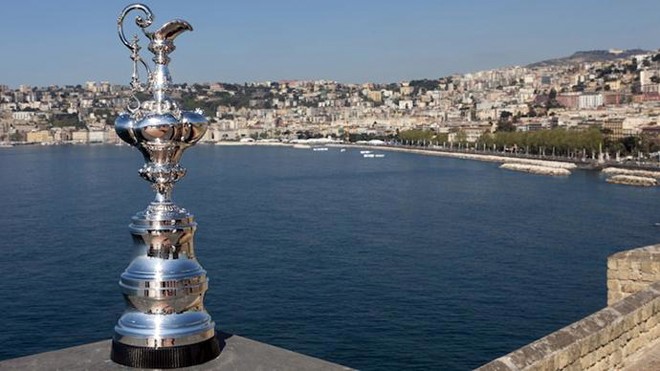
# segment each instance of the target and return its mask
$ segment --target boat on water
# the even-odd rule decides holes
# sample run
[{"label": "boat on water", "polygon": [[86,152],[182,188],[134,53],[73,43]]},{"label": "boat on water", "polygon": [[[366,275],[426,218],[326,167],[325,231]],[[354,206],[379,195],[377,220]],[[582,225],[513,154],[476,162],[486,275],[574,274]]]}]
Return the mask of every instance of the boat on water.
[{"label": "boat on water", "polygon": [[340,151],[341,152],[346,152],[346,149],[345,148],[341,148]]},{"label": "boat on water", "polygon": [[311,148],[311,146],[307,144],[301,144],[297,143],[293,145],[293,148],[300,149],[307,149]]},{"label": "boat on water", "polygon": [[326,147],[312,147],[313,151],[328,151],[328,148]]},{"label": "boat on water", "polygon": [[364,155],[365,154],[370,154],[373,152],[368,150],[367,150],[363,150],[359,152]]},{"label": "boat on water", "polygon": [[362,157],[367,158],[381,158],[385,157],[385,154],[378,154],[370,153],[366,153],[362,155],[364,156]]},{"label": "boat on water", "polygon": [[0,148],[9,148],[13,147],[13,144],[9,143],[0,143]]}]

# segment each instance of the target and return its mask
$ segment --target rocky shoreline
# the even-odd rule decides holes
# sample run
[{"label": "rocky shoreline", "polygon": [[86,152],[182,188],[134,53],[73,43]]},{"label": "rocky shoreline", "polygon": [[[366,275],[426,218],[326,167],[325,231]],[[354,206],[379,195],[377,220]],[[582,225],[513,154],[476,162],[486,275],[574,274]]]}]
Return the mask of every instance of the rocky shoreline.
[{"label": "rocky shoreline", "polygon": [[658,185],[658,179],[660,179],[660,172],[656,171],[642,170],[635,170],[611,167],[602,170],[601,172],[607,176],[610,176],[605,180],[609,183],[636,186],[651,187]]},{"label": "rocky shoreline", "polygon": [[626,175],[652,178],[656,179],[660,179],[660,171],[638,170],[625,169],[613,167],[609,167],[602,170],[602,173],[608,175]]},{"label": "rocky shoreline", "polygon": [[650,187],[656,186],[659,184],[655,178],[636,176],[630,175],[613,175],[605,180],[610,183],[617,184],[637,186]]},{"label": "rocky shoreline", "polygon": [[502,169],[524,172],[540,175],[557,176],[568,176],[572,174],[568,169],[564,168],[545,166],[534,165],[515,163],[505,163],[500,166],[501,170]]}]

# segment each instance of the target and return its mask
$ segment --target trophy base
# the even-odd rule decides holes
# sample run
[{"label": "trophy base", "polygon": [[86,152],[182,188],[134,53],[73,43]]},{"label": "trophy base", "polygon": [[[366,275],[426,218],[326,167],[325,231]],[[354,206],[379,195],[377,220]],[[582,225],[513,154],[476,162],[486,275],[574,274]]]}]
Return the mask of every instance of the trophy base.
[{"label": "trophy base", "polygon": [[162,369],[188,367],[198,365],[209,361],[219,356],[221,349],[216,335],[205,341],[193,344],[163,348],[154,348],[134,346],[121,343],[113,339],[110,359],[116,363],[127,366],[137,368],[155,368]]}]

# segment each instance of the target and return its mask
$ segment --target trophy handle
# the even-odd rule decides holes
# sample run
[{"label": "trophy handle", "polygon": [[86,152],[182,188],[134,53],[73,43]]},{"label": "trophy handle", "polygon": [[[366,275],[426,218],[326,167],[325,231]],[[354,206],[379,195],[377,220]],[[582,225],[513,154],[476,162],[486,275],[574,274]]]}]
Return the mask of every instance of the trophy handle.
[{"label": "trophy handle", "polygon": [[135,18],[136,25],[141,28],[144,34],[150,39],[152,37],[144,29],[148,27],[153,23],[153,14],[147,5],[135,3],[137,4],[132,4],[124,8],[120,15],[118,19],[118,32],[120,39],[125,46],[131,50],[135,49],[133,43],[130,43],[125,36],[123,29],[123,22],[128,13],[134,10],[139,10],[146,14],[146,19],[142,18],[140,15]]},{"label": "trophy handle", "polygon": [[135,105],[134,106],[128,105],[127,108],[129,112],[134,113],[138,111],[141,104],[135,93],[144,91],[144,87],[139,78],[138,67],[138,62],[144,67],[147,73],[148,82],[151,78],[151,70],[147,64],[142,58],[139,53],[140,48],[137,35],[135,35],[130,43],[125,36],[123,25],[124,19],[131,11],[136,10],[142,11],[146,15],[146,19],[138,15],[135,19],[136,24],[148,39],[152,39],[152,34],[144,30],[153,23],[153,15],[150,9],[145,4],[133,4],[126,7],[121,13],[117,21],[118,29],[118,34],[121,41],[131,52],[131,58],[133,62],[133,71],[130,85],[133,93],[132,99]]}]

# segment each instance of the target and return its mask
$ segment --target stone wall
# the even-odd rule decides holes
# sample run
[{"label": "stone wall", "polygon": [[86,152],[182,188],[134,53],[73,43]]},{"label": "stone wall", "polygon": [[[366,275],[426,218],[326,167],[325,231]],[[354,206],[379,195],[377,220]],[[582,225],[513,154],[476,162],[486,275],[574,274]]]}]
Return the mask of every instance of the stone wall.
[{"label": "stone wall", "polygon": [[643,290],[651,284],[660,280],[660,245],[653,245],[645,247],[621,252],[613,255],[608,258],[607,282],[608,294],[608,306],[630,295]]},{"label": "stone wall", "polygon": [[655,282],[653,277],[660,281],[660,245],[656,245],[615,254],[608,259],[608,290],[614,289],[612,294],[607,293],[609,306],[581,320],[487,364],[477,369],[482,371],[509,370],[605,370],[635,368],[635,362],[652,347],[660,343],[660,282]]}]

